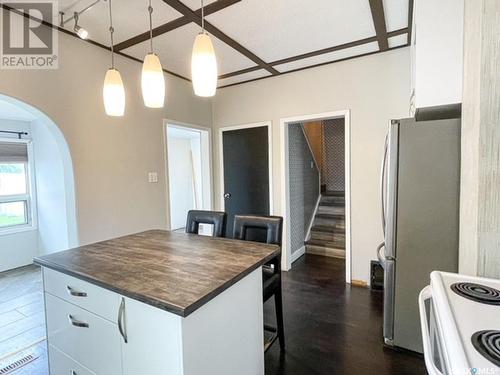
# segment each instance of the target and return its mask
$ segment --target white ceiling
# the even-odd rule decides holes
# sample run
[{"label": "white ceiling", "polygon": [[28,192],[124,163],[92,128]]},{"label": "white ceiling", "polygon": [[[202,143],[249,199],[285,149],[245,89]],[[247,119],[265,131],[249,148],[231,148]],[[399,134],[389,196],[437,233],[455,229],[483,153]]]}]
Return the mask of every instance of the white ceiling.
[{"label": "white ceiling", "polygon": [[369,2],[365,0],[316,0],[312,1],[296,0],[276,0],[272,1],[252,0],[243,1],[207,17],[210,22],[256,54],[265,61],[269,62],[373,36],[375,32],[370,10]]},{"label": "white ceiling", "polygon": [[408,19],[408,13],[409,1],[405,0],[383,0],[384,10],[386,17],[386,26],[388,32],[394,31],[399,29],[407,27]]},{"label": "white ceiling", "polygon": [[[206,20],[266,63],[272,63],[284,59],[376,36],[369,0],[242,0],[208,16]],[[190,64],[192,44],[200,28],[195,23],[191,23],[154,38],[154,48],[160,57],[164,69],[190,79]],[[149,25],[147,8],[148,0],[113,0],[113,13],[116,44],[148,31]],[[278,65],[272,65],[280,73],[336,61],[378,51],[378,43],[371,39],[366,44]],[[106,46],[110,45],[108,1],[102,1],[80,16],[80,25],[89,31],[89,38]],[[249,68],[256,68],[258,64],[220,40],[212,36],[218,62],[219,74],[223,75]],[[407,28],[409,0],[382,0],[388,33]],[[155,27],[183,16],[161,0],[153,0],[153,27]],[[256,69],[250,72],[220,79],[219,86],[234,84],[271,75],[266,69]],[[64,9],[67,17],[91,4],[94,0],[59,0],[60,10]],[[145,41],[121,52],[141,60],[149,50],[149,42]],[[389,37],[389,48],[396,48],[407,44],[407,33]],[[200,0],[180,0],[193,11],[200,8]],[[70,22],[65,27],[69,30],[73,29],[74,23]],[[204,0],[205,6],[217,0]]]}]

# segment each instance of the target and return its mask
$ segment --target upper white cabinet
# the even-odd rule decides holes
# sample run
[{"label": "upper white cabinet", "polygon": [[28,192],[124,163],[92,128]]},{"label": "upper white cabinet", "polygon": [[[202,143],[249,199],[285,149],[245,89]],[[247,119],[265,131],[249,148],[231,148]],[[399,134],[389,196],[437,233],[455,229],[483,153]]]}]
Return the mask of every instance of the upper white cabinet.
[{"label": "upper white cabinet", "polygon": [[415,113],[416,109],[444,105],[462,103],[463,45],[464,0],[415,0],[412,32],[412,84],[411,115]]}]

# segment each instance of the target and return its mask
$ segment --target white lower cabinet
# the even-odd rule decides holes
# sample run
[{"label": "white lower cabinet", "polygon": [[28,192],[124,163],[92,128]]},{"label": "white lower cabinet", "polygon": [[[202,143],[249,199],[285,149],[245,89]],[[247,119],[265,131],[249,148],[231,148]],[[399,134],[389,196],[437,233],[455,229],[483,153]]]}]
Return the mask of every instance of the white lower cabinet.
[{"label": "white lower cabinet", "polygon": [[51,375],[95,375],[95,373],[86,368],[50,344],[48,347],[50,363],[50,371]]},{"label": "white lower cabinet", "polygon": [[122,374],[120,340],[120,335],[117,325],[88,311],[67,302],[46,292],[45,294],[46,312],[48,339],[49,344],[60,350],[76,361],[97,374],[108,375],[117,375]]},{"label": "white lower cabinet", "polygon": [[124,326],[126,330],[127,343],[122,342],[123,366],[123,375],[131,375],[145,374],[152,375],[183,375],[182,358],[181,317],[165,311],[125,297]]},{"label": "white lower cabinet", "polygon": [[202,306],[187,317],[177,315],[55,271],[44,269],[44,283],[50,375],[258,375],[264,375],[262,280],[262,272],[260,267]]}]

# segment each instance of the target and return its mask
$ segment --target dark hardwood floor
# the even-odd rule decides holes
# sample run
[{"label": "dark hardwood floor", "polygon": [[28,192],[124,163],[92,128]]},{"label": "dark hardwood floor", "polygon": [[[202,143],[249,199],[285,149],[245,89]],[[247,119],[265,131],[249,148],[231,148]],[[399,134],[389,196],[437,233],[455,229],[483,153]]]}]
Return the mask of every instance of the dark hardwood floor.
[{"label": "dark hardwood floor", "polygon": [[[283,274],[286,346],[286,352],[282,355],[276,342],[265,355],[266,375],[323,375],[346,374],[426,374],[423,359],[415,355],[384,348],[382,341],[382,293],[349,286],[344,283],[344,260],[307,254],[296,262],[292,271]],[[36,267],[0,274],[0,348],[3,354],[21,349],[21,343],[32,346],[0,361],[0,369],[10,362],[31,354],[38,359],[15,371],[12,375],[48,375],[45,339],[35,344],[42,337],[39,332],[44,328],[39,316],[42,305],[40,274]],[[265,320],[273,323],[274,305],[270,301],[265,307]]]},{"label": "dark hardwood floor", "polygon": [[[381,292],[372,292],[368,289],[350,286],[345,284],[344,260],[307,254],[294,263],[293,271],[283,274],[286,352],[281,354],[277,343],[270,348],[265,357],[266,375],[322,375],[345,374],[426,374],[423,358],[404,352],[399,352],[383,346],[382,334],[383,296]],[[274,311],[273,302],[267,302],[265,308],[265,318],[273,323]]]}]

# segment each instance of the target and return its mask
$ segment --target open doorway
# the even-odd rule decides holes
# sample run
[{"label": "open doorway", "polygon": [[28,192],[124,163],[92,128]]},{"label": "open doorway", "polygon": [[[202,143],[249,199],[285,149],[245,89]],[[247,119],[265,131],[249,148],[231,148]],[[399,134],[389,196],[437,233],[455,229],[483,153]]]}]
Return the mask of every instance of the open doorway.
[{"label": "open doorway", "polygon": [[39,110],[19,100],[0,94],[0,292],[0,374],[28,364],[22,371],[40,374],[48,373],[44,303],[40,267],[32,264],[34,257],[70,248],[78,245],[73,172],[69,148],[59,128],[49,117]]},{"label": "open doorway", "polygon": [[350,269],[350,192],[349,111],[341,111],[281,119],[282,145],[282,164],[283,172],[282,181],[284,188],[283,202],[285,222],[285,228],[283,262],[288,270],[294,261],[306,253],[337,258],[345,261],[346,282],[351,282]]},{"label": "open doorway", "polygon": [[[168,185],[170,230],[184,232],[186,223],[187,214],[189,210],[212,210],[212,190],[210,152],[210,129],[191,125],[176,123],[172,121],[166,121],[165,125]],[[211,235],[212,228],[207,225],[200,225],[199,234]]]}]

